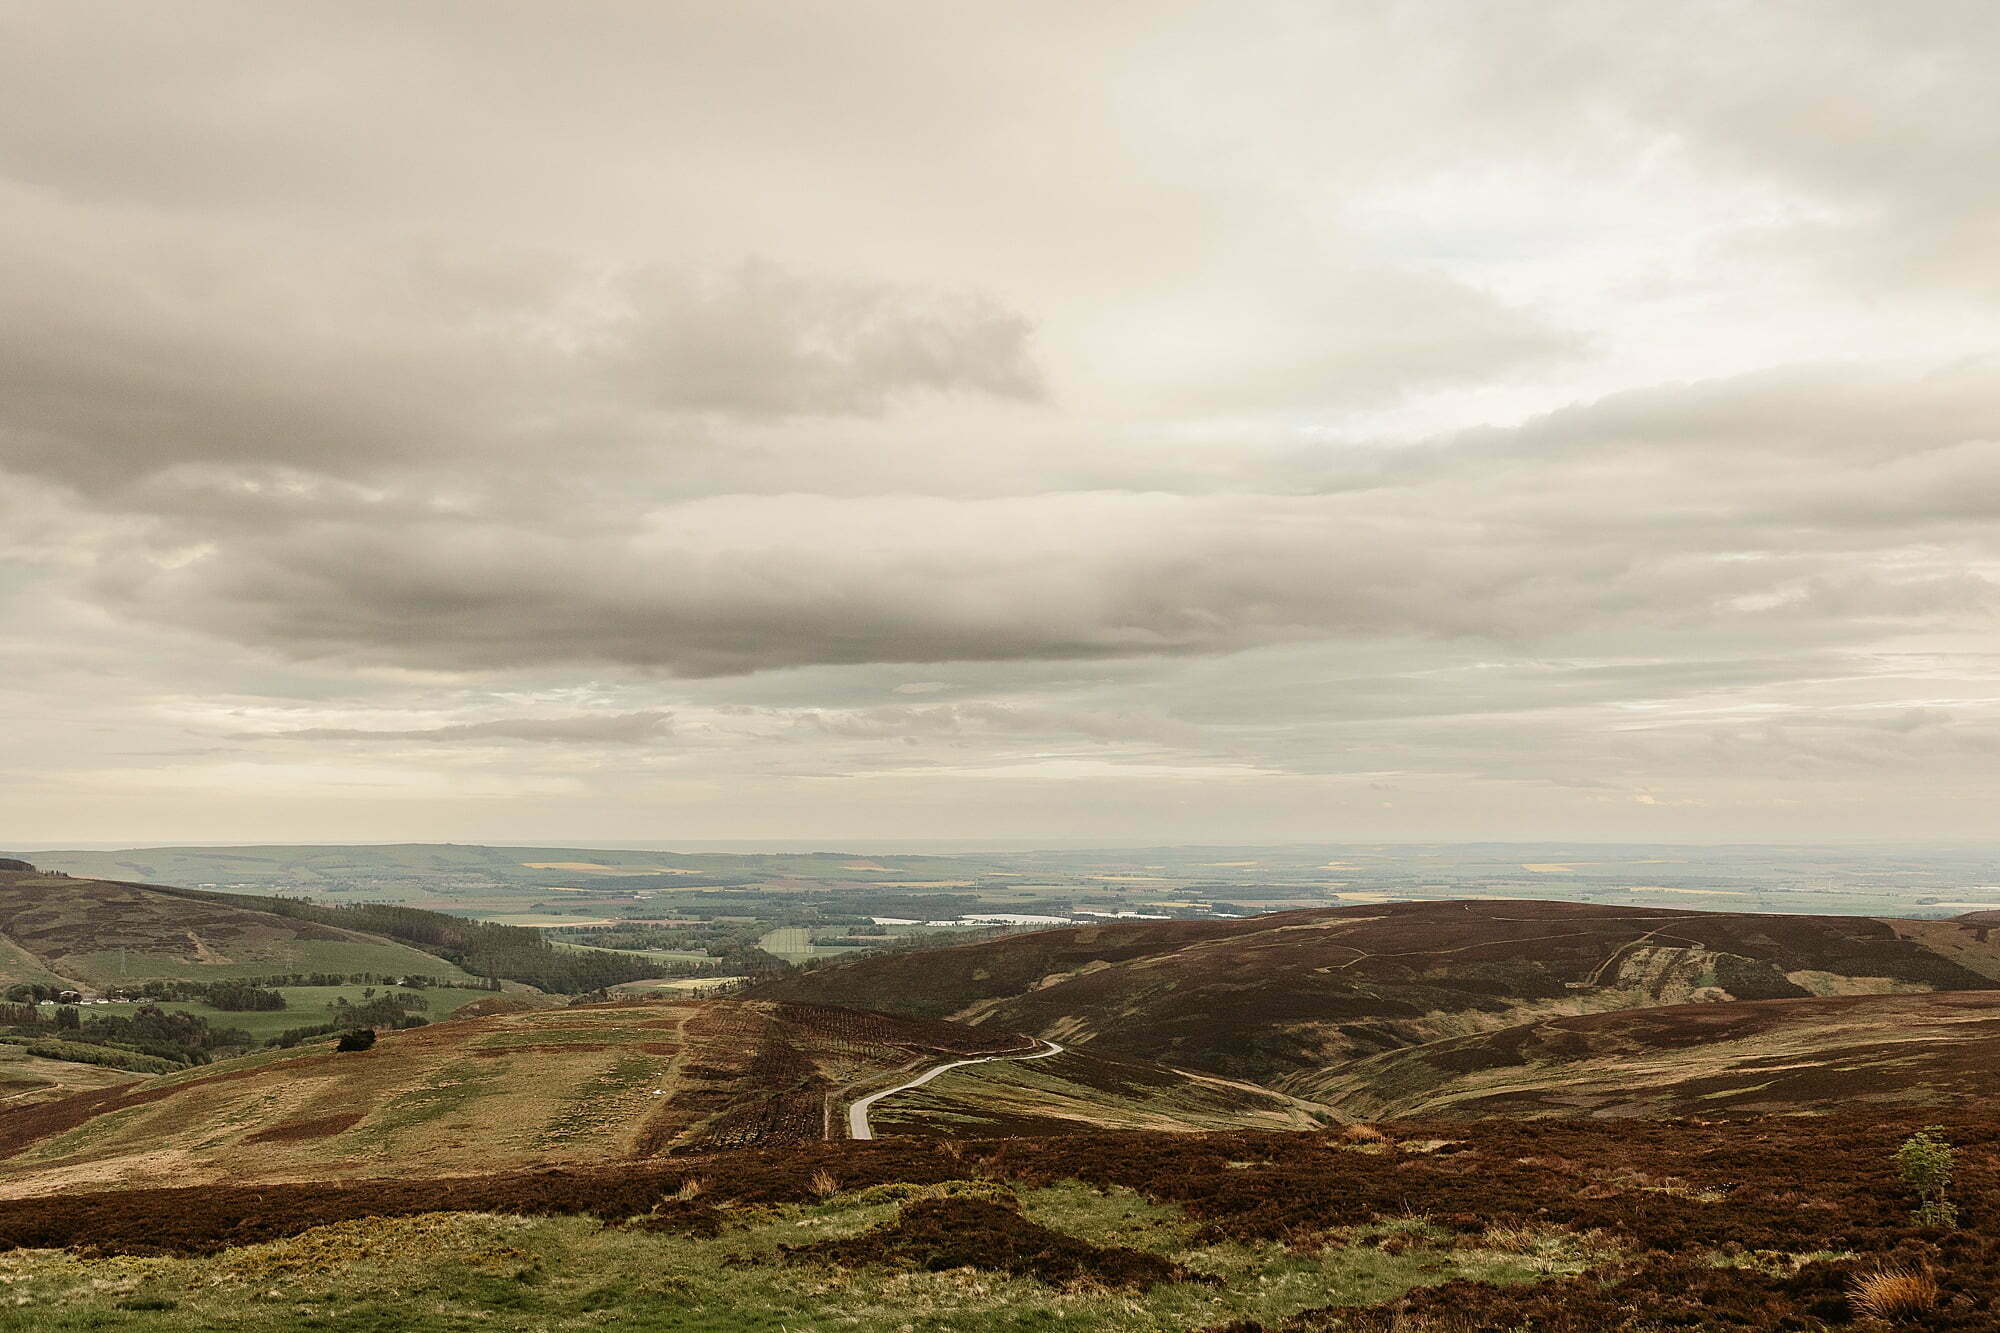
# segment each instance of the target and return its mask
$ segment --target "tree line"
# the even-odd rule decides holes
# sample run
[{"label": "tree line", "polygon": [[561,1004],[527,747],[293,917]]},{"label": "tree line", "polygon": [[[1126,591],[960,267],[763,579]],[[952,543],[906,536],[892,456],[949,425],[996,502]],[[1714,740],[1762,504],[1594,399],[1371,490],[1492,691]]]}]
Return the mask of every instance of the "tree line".
[{"label": "tree line", "polygon": [[316,924],[388,937],[440,957],[487,981],[496,990],[500,980],[511,980],[556,993],[581,994],[624,982],[671,975],[668,970],[648,960],[603,953],[558,949],[533,929],[477,921],[440,912],[387,904],[329,905],[291,897],[268,897],[161,886],[150,886],[170,895],[277,915]]}]

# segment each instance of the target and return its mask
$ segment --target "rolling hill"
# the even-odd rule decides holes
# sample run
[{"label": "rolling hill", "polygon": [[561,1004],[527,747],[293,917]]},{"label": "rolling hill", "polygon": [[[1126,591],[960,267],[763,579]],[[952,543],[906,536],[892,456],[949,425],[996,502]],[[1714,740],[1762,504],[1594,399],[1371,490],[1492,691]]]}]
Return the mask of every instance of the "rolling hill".
[{"label": "rolling hill", "polygon": [[0,870],[0,982],[60,983],[90,992],[106,985],[160,978],[215,980],[297,972],[414,974],[458,981],[471,980],[461,969],[424,951],[383,937],[223,903],[206,902],[146,885]]},{"label": "rolling hill", "polygon": [[924,1021],[795,1006],[716,1001],[523,1008],[383,1034],[370,1051],[336,1052],[330,1045],[263,1053],[129,1086],[49,1102],[0,1119],[0,1193],[40,1193],[90,1184],[337,1178],[386,1174],[417,1175],[648,1156],[691,1145],[723,1147],[819,1140],[827,1131],[829,1095],[919,1062],[1032,1046],[1017,1036]]},{"label": "rolling hill", "polygon": [[[96,1326],[289,1328],[492,1327],[1023,1328],[1254,1333],[1878,1329],[1859,1293],[1882,1273],[1917,1272],[1933,1284],[1917,1326],[1971,1333],[2000,1320],[2000,1247],[1991,1240],[2000,1169],[2000,954],[1992,921],[1917,922],[1627,909],[1489,900],[1295,912],[1234,922],[1113,921],[792,973],[747,998],[545,1006],[494,996],[465,1017],[380,1037],[372,1049],[271,1052],[0,1112],[0,1264],[23,1329],[58,1309]],[[1899,1142],[1929,1123],[1957,1145],[1958,1232],[1912,1216],[1915,1197],[1895,1169]],[[847,1141],[840,1111],[875,1095],[876,1143]]]},{"label": "rolling hill", "polygon": [[2000,990],[1680,1005],[1562,1018],[1425,1044],[1360,1060],[1293,1083],[1296,1091],[1363,1119],[1511,1116],[1745,1116],[1844,1106],[1907,1108],[1989,1099],[2000,1092]]},{"label": "rolling hill", "polygon": [[[555,1008],[517,1008],[496,1000],[479,1007],[502,1010],[382,1035],[370,1051],[337,1052],[330,1045],[270,1052],[43,1104],[0,1118],[0,1194],[207,1180],[291,1180],[416,1175],[651,1157],[674,1152],[816,1141],[845,1134],[844,1107],[864,1092],[894,1087],[916,1071],[964,1057],[1035,1051],[1039,1043],[999,1030],[841,1009],[731,1000],[589,1004]],[[1030,1098],[988,1096],[969,1078],[928,1099],[898,1092],[877,1111],[888,1131],[948,1135],[1004,1122],[1045,1132],[1111,1127],[1300,1129],[1326,1123],[1304,1105],[1264,1089],[1077,1056],[1039,1079]]]},{"label": "rolling hill", "polygon": [[1557,901],[1416,902],[1281,913],[1233,922],[1124,922],[1053,930],[907,955],[879,955],[764,982],[755,994],[807,1003],[870,1004],[895,1012],[1001,1026],[1064,1042],[1087,1053],[1172,1065],[1309,1095],[1324,1071],[1388,1051],[1580,1014],[1695,1003],[1988,989],[2000,975],[2000,941],[1977,922],[1934,922],[1619,908]]}]

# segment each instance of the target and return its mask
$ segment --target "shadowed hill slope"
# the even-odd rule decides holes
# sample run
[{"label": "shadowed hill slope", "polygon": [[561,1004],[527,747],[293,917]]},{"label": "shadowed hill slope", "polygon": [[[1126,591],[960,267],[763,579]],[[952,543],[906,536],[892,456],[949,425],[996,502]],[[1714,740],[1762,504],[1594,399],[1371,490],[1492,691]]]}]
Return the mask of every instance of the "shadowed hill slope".
[{"label": "shadowed hill slope", "polygon": [[811,1003],[859,1004],[1029,1032],[1098,1054],[1139,1059],[1290,1087],[1288,1080],[1384,1051],[1558,1016],[1693,1002],[1984,989],[2000,974],[2000,943],[1975,924],[1642,909],[1541,901],[1484,900],[1476,902],[1419,902],[1291,912],[1222,923],[1130,922],[1059,929],[908,955],[865,958],[770,981],[756,994]]}]

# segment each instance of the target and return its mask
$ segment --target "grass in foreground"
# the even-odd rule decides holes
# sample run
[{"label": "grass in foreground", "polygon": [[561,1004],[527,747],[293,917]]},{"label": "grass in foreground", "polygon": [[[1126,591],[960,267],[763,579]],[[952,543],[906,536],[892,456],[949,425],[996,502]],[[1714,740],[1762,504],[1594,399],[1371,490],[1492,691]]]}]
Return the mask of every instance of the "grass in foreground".
[{"label": "grass in foreground", "polygon": [[[199,1259],[87,1258],[47,1250],[0,1255],[0,1329],[388,1333],[443,1333],[447,1330],[652,1330],[699,1333],[769,1330],[907,1333],[964,1328],[1132,1333],[1203,1329],[1234,1320],[1276,1321],[1306,1308],[1390,1300],[1411,1288],[1456,1277],[1510,1283],[1581,1270],[1583,1260],[1507,1247],[1453,1248],[1418,1220],[1331,1233],[1296,1251],[1276,1243],[1200,1245],[1183,1214],[1130,1194],[1069,1183],[1012,1195],[987,1181],[937,1187],[882,1186],[803,1206],[728,1210],[728,1226],[714,1238],[669,1234],[575,1217],[523,1219],[464,1213],[348,1222]],[[1024,1218],[1087,1242],[1150,1251],[1220,1283],[1174,1282],[1141,1292],[1059,1287],[971,1267],[938,1272],[836,1267],[786,1256],[785,1249],[856,1236],[893,1221],[905,1201],[951,1191],[1017,1199]]]}]

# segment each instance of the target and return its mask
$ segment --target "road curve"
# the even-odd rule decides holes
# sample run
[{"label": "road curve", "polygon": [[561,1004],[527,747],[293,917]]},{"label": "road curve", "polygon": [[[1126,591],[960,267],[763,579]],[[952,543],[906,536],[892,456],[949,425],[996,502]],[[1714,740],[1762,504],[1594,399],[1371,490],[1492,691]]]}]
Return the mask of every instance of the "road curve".
[{"label": "road curve", "polygon": [[1046,1049],[1023,1055],[997,1055],[953,1061],[934,1067],[912,1080],[853,1101],[848,1110],[849,1137],[859,1140],[872,1140],[874,1136],[869,1120],[869,1108],[883,1099],[924,1085],[950,1070],[969,1065],[999,1060],[1027,1060],[1045,1058],[1062,1053],[1065,1048],[1059,1043],[1045,1040]]}]

